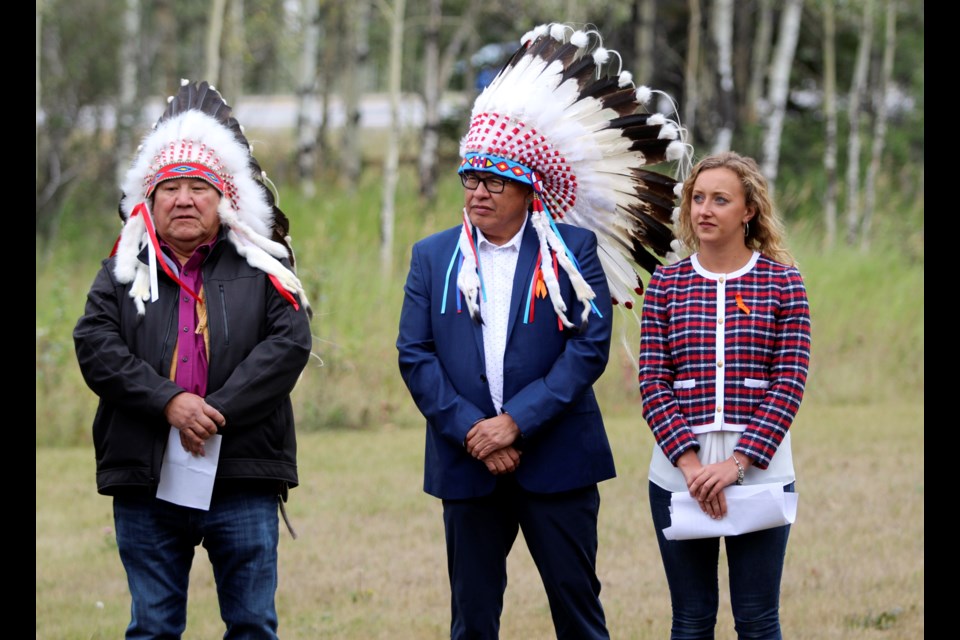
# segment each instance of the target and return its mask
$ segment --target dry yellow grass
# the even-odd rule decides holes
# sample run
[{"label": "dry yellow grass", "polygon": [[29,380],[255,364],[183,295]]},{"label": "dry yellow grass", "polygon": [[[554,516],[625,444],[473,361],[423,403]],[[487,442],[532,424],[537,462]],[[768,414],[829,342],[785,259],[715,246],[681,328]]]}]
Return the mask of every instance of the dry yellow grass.
[{"label": "dry yellow grass", "polygon": [[[448,636],[449,613],[440,503],[421,492],[422,434],[420,427],[305,433],[300,440],[301,487],[292,492],[288,510],[300,538],[281,533],[279,604],[282,637],[288,639],[440,639]],[[923,403],[830,407],[808,398],[793,429],[800,507],[788,549],[781,605],[785,638],[796,639],[922,639],[924,632],[924,566]],[[95,494],[93,452],[85,447],[36,450],[36,635],[37,639],[122,638],[129,603],[123,571],[113,542],[110,499]],[[619,477],[601,485],[599,574],[612,638],[628,640],[660,639],[669,637],[669,601],[646,501],[646,468],[653,439],[637,413],[623,411],[608,417],[608,428],[618,462]],[[503,639],[539,640],[553,637],[546,599],[522,539],[510,557],[510,578],[502,624]],[[222,636],[211,572],[203,550],[199,548],[191,585],[187,638],[203,640]],[[725,594],[717,634],[718,640],[735,639]]]}]

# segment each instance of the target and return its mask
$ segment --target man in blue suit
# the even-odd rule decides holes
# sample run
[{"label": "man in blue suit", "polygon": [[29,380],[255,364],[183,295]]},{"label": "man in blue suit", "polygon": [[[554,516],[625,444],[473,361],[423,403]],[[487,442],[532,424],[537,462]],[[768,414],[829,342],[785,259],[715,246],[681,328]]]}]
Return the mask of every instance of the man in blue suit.
[{"label": "man in blue suit", "polygon": [[[611,335],[611,302],[594,232],[560,223],[547,231],[559,234],[578,269],[572,275],[543,261],[534,212],[534,187],[496,171],[478,171],[466,159],[461,169],[465,200],[465,225],[427,237],[413,247],[397,343],[401,373],[417,405],[427,420],[424,491],[442,500],[452,598],[451,638],[497,638],[506,584],[506,559],[520,529],[544,582],[558,638],[608,638],[596,569],[598,516],[600,499],[597,483],[615,476],[613,457],[592,386],[607,365]],[[478,274],[480,285],[475,309],[457,287],[467,269]],[[553,287],[573,318],[588,318],[578,326],[558,312],[546,289]],[[592,292],[579,301],[574,281]]]},{"label": "man in blue suit", "polygon": [[604,46],[598,31],[556,23],[535,27],[474,104],[469,128],[460,145],[464,205],[462,224],[417,242],[412,251],[397,341],[400,372],[426,423],[424,490],[442,500],[451,596],[451,638],[497,639],[507,580],[506,560],[520,530],[544,583],[557,637],[574,640],[609,639],[596,569],[599,483],[615,476],[614,461],[593,387],[608,363],[613,303],[630,309],[643,286],[635,266],[650,272],[675,250],[670,226],[678,181],[647,167],[669,160],[684,168],[690,150],[677,123],[644,107],[654,91],[633,85],[631,75],[613,62],[623,59]]}]

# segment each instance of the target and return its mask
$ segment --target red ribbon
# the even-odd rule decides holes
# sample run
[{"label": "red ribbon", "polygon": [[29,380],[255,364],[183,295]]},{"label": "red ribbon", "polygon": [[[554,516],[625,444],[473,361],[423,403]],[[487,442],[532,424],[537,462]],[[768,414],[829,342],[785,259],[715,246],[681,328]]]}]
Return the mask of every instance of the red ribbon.
[{"label": "red ribbon", "polygon": [[281,284],[276,276],[272,274],[268,274],[269,278],[279,293],[283,297],[293,306],[295,310],[299,310],[299,305],[296,300],[289,291],[286,290]]},{"label": "red ribbon", "polygon": [[[199,303],[203,305],[203,300],[176,276],[165,261],[160,248],[153,223],[145,204],[141,202],[133,210],[130,216],[131,220],[142,212],[148,236],[157,256],[157,260],[167,275]],[[270,280],[281,296],[289,302],[296,311],[300,309],[298,302],[288,290],[283,286],[275,275],[267,274]],[[116,254],[120,240],[119,235],[110,253],[111,258]]]},{"label": "red ribbon", "polygon": [[156,256],[156,260],[161,266],[167,275],[199,303],[203,304],[202,299],[191,289],[177,277],[167,263],[161,250],[152,219],[147,210],[145,204],[141,202],[133,210],[130,217],[132,219],[142,212],[149,240],[153,246]]}]

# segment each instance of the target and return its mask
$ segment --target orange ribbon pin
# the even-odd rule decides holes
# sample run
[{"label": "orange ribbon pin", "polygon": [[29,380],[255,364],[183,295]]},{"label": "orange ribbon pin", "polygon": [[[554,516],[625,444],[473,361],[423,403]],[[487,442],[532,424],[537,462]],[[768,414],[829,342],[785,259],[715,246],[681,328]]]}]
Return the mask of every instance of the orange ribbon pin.
[{"label": "orange ribbon pin", "polygon": [[746,314],[750,314],[750,309],[746,306],[740,293],[736,293],[735,298],[737,307],[741,310]]}]

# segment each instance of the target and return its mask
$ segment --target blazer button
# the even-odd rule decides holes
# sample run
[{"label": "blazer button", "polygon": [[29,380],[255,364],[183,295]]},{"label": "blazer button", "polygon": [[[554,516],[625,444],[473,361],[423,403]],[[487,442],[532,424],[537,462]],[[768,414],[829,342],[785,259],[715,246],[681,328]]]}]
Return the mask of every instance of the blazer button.
[{"label": "blazer button", "polygon": [[485,374],[481,374],[480,377],[481,383],[482,381],[485,385],[487,382],[487,377]]}]

